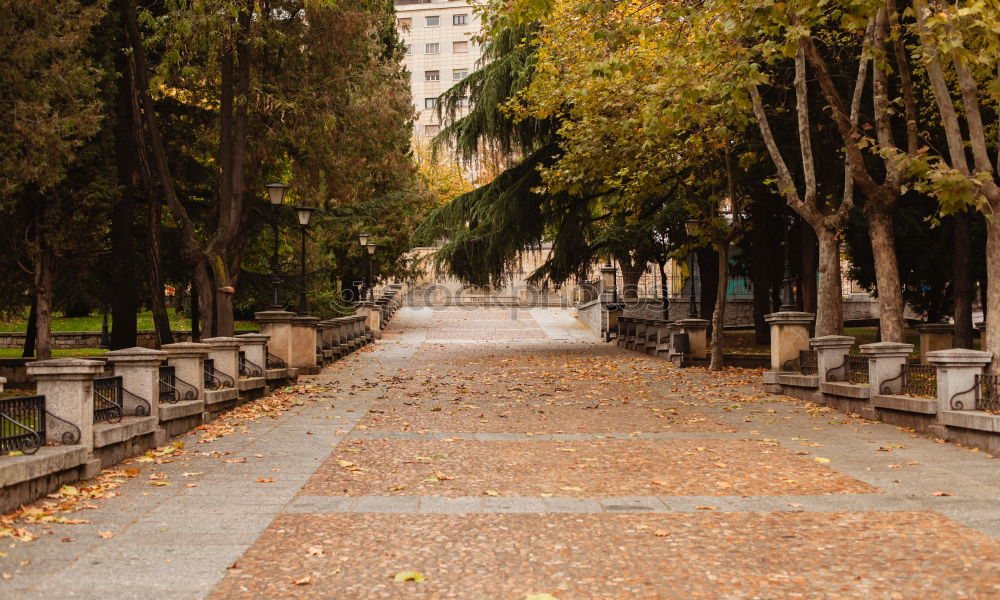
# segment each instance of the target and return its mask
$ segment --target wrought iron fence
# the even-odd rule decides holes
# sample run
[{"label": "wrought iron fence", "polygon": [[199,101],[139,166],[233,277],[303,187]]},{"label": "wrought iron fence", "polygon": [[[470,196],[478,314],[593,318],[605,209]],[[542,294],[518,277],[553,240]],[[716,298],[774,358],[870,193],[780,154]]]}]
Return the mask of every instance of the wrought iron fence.
[{"label": "wrought iron fence", "polygon": [[1000,412],[1000,375],[978,375],[976,383],[977,396],[976,401],[976,408],[980,410],[994,412]]},{"label": "wrought iron fence", "polygon": [[248,377],[259,377],[263,375],[263,370],[260,366],[246,358],[245,352],[241,351],[239,353],[239,376]]},{"label": "wrought iron fence", "polygon": [[266,367],[269,369],[281,369],[286,368],[286,364],[284,360],[277,356],[267,351],[266,356]]},{"label": "wrought iron fence", "polygon": [[801,350],[798,357],[785,362],[782,369],[783,371],[794,372],[798,372],[804,375],[818,375],[818,355],[816,350]]},{"label": "wrought iron fence", "polygon": [[34,454],[39,447],[45,444],[46,436],[46,424],[45,401],[44,396],[27,396],[0,399],[0,451],[8,452],[13,451],[20,451],[26,454]]},{"label": "wrought iron fence", "polygon": [[931,365],[912,364],[907,363],[902,366],[900,374],[896,377],[884,382],[880,389],[880,394],[892,394],[895,387],[893,383],[900,380],[901,394],[923,397],[935,397],[937,393],[937,368]]},{"label": "wrought iron fence", "polygon": [[233,378],[214,368],[214,359],[206,359],[204,362],[204,387],[207,389],[217,389],[234,387],[234,383]]},{"label": "wrought iron fence", "polygon": [[175,367],[171,366],[159,366],[159,403],[176,403],[181,398],[176,386],[176,380]]},{"label": "wrought iron fence", "polygon": [[95,379],[93,384],[94,406],[94,422],[118,422],[124,417],[124,410],[122,396],[122,376],[104,377]]},{"label": "wrought iron fence", "polygon": [[864,384],[869,383],[869,361],[868,357],[860,355],[849,355],[845,356],[846,378],[849,383],[858,384]]}]

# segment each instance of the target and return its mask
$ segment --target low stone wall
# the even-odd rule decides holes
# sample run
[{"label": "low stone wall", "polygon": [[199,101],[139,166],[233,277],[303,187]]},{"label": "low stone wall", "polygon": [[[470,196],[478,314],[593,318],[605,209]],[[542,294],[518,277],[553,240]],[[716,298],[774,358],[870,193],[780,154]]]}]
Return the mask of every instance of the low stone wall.
[{"label": "low stone wall", "polygon": [[[52,348],[58,350],[100,348],[100,332],[88,331],[84,332],[51,332]],[[22,332],[0,332],[0,349],[23,349],[26,334]],[[158,347],[158,339],[155,331],[149,330],[138,331],[137,340],[137,346],[154,349]],[[172,331],[175,342],[190,342],[192,338],[192,331]],[[239,330],[235,334],[250,333],[256,333],[258,330]]]},{"label": "low stone wall", "polygon": [[577,309],[577,318],[592,330],[599,335],[602,334],[606,326],[606,312],[603,307],[603,303],[599,300],[580,305]]},{"label": "low stone wall", "polygon": [[[726,304],[725,327],[730,328],[754,326],[753,311],[753,300],[745,298],[728,298]],[[623,301],[626,306],[623,316],[639,318],[663,319],[662,304],[660,300],[641,299],[636,301]],[[669,311],[669,320],[674,321],[689,318],[690,302],[685,298],[675,298],[670,300]],[[712,315],[701,315],[700,318],[711,319]]]}]

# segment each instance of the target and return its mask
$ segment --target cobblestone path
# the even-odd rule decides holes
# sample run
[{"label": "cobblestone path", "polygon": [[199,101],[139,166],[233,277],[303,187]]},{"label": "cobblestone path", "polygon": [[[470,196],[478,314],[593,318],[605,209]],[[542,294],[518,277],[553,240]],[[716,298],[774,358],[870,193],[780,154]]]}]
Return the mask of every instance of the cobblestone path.
[{"label": "cobblestone path", "polygon": [[[538,600],[692,598],[999,598],[1000,587],[1000,477],[996,462],[984,454],[807,404],[762,394],[760,371],[730,370],[720,374],[687,369],[601,343],[563,310],[403,309],[383,340],[310,378],[299,405],[280,416],[236,425],[234,432],[201,445],[196,431],[173,462],[159,461],[121,484],[120,494],[83,513],[91,524],[61,525],[32,543],[0,544],[1,598],[270,598]],[[145,472],[162,473],[175,486],[150,486]]]}]

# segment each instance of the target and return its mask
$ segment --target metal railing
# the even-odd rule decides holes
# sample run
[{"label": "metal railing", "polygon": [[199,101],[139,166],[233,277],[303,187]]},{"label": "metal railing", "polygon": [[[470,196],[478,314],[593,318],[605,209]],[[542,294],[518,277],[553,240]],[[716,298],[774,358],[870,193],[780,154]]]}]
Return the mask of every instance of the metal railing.
[{"label": "metal railing", "polygon": [[976,409],[991,412],[1000,412],[1000,375],[978,375],[976,381],[976,389],[977,393],[976,402]]},{"label": "metal railing", "polygon": [[176,387],[176,380],[175,367],[171,366],[159,366],[159,403],[176,403],[179,399],[180,395]]},{"label": "metal railing", "polygon": [[125,416],[149,416],[152,407],[148,401],[124,388],[121,376],[96,378],[93,383],[94,403],[94,422],[118,422]]},{"label": "metal railing", "polygon": [[214,368],[214,359],[206,359],[204,362],[204,387],[207,389],[217,389],[234,387],[234,382],[233,378]]},{"label": "metal railing", "polygon": [[923,397],[935,397],[937,393],[937,367],[930,365],[911,364],[907,363],[902,365],[900,374],[894,378],[884,381],[880,388],[880,394],[893,394],[895,387],[893,383],[899,381],[902,394]]},{"label": "metal railing", "polygon": [[0,399],[0,451],[6,452],[19,451],[25,454],[34,454],[40,446],[44,445],[46,439],[45,396],[26,396]]},{"label": "metal railing", "polygon": [[782,368],[783,371],[800,373],[804,375],[818,375],[818,355],[816,350],[801,350],[798,357],[785,362]]},{"label": "metal railing", "polygon": [[269,369],[281,369],[286,368],[286,364],[284,360],[269,352],[266,352],[266,367]]},{"label": "metal railing", "polygon": [[854,384],[864,384],[869,383],[869,361],[868,357],[862,355],[848,354],[844,356],[844,362],[840,365],[827,370],[826,376],[826,380],[832,382],[842,381]]},{"label": "metal railing", "polygon": [[246,352],[240,351],[238,355],[239,357],[239,376],[246,377],[259,377],[263,375],[263,370],[260,366],[246,358],[245,353]]}]

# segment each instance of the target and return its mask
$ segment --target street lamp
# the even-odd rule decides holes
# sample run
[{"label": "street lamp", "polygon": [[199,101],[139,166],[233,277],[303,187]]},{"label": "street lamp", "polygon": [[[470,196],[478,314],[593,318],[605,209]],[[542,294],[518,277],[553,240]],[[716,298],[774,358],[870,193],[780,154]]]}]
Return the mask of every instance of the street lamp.
[{"label": "street lamp", "polygon": [[273,251],[271,263],[271,267],[272,273],[271,280],[273,291],[273,299],[270,308],[273,310],[279,310],[283,307],[279,300],[279,294],[278,289],[281,282],[279,275],[278,246],[278,232],[277,211],[279,206],[283,203],[289,186],[279,183],[266,184],[271,210],[273,237]]},{"label": "street lamp", "polygon": [[[363,249],[367,248],[370,238],[369,233],[362,233],[358,235],[359,244]],[[365,297],[367,290],[362,288],[359,295],[359,300],[363,301]],[[366,280],[363,287],[367,287],[368,284]]]},{"label": "street lamp", "polygon": [[312,213],[315,209],[311,207],[301,206],[297,206],[295,209],[301,232],[301,265],[299,299],[297,313],[300,317],[308,314],[308,308],[306,294],[306,232]]},{"label": "street lamp", "polygon": [[779,310],[783,312],[796,311],[796,306],[793,288],[794,282],[794,278],[791,271],[791,264],[789,244],[789,232],[790,226],[789,221],[788,206],[784,203],[783,210],[783,268],[784,270],[782,283],[783,283],[782,303]]},{"label": "street lamp", "polygon": [[[690,297],[689,304],[689,318],[698,318],[698,313],[695,298],[695,280],[694,276],[695,270],[694,253],[693,249],[688,253],[689,271]],[[694,219],[690,219],[685,222],[685,229],[689,236],[693,238],[697,230],[698,221]]]},{"label": "street lamp", "polygon": [[373,256],[375,253],[377,245],[373,244],[367,244],[366,247],[369,258],[368,281],[368,290],[369,302],[374,302],[373,285],[374,285],[373,278]]}]

